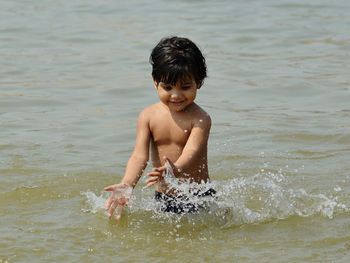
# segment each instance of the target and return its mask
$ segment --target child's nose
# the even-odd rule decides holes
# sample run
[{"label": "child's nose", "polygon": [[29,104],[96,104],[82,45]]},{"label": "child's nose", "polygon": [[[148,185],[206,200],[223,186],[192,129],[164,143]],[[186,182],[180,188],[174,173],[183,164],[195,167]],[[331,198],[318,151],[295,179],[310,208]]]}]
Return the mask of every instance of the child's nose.
[{"label": "child's nose", "polygon": [[177,91],[173,91],[175,92],[172,92],[171,97],[173,98],[177,98],[181,97],[181,93]]}]

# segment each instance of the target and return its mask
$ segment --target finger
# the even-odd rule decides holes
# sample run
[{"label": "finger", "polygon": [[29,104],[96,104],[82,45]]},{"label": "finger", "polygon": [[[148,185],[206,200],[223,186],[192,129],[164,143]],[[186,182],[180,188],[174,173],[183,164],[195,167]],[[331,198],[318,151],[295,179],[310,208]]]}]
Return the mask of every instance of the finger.
[{"label": "finger", "polygon": [[161,173],[165,171],[166,170],[166,166],[165,165],[156,169]]},{"label": "finger", "polygon": [[156,171],[161,172],[165,170],[166,168],[166,166],[164,165],[159,167],[155,167],[151,170],[154,171]]},{"label": "finger", "polygon": [[113,200],[111,197],[107,199],[105,203],[105,208],[107,211],[110,207],[113,201]]},{"label": "finger", "polygon": [[115,210],[118,204],[116,203],[118,202],[113,202],[107,212],[110,219],[114,213]]},{"label": "finger", "polygon": [[159,181],[159,177],[153,176],[154,177],[149,177],[146,181],[146,183],[155,181]]},{"label": "finger", "polygon": [[159,177],[157,177],[154,176],[152,177],[147,178],[146,182],[145,180],[146,183],[155,181],[159,181]]},{"label": "finger", "polygon": [[113,203],[114,202],[110,203],[108,208],[106,209],[106,213],[108,216],[108,218],[111,218],[112,213],[114,212]]},{"label": "finger", "polygon": [[106,187],[102,190],[107,191],[114,191],[115,187],[115,185],[111,185]]},{"label": "finger", "polygon": [[159,172],[151,172],[147,173],[147,176],[153,177],[151,176],[156,177],[160,177],[161,175],[161,173]]},{"label": "finger", "polygon": [[115,210],[114,219],[117,221],[119,221],[123,212],[124,208],[124,206],[118,205]]},{"label": "finger", "polygon": [[146,181],[146,185],[142,188],[145,189],[159,182],[159,178],[157,177],[150,177],[152,178],[148,178]]}]

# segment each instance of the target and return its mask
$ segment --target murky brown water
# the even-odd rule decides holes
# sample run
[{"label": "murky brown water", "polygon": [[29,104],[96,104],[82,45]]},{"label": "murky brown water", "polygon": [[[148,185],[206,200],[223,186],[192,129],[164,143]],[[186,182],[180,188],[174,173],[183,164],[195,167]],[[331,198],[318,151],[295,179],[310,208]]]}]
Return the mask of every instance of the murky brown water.
[{"label": "murky brown water", "polygon": [[[0,262],[150,262],[348,262],[350,258],[350,103],[350,39],[349,35],[350,5],[346,0],[328,1],[173,1],[158,0],[148,3],[139,0],[121,1],[20,1],[0,0]],[[174,34],[189,37],[201,46],[207,58],[209,77],[199,92],[198,101],[212,116],[213,125],[209,148],[211,178],[220,196],[211,209],[198,215],[178,217],[161,214],[155,211],[151,190],[136,189],[134,199],[127,214],[119,225],[108,221],[102,209],[103,197],[99,195],[103,186],[116,182],[122,177],[125,165],[133,146],[137,113],[145,106],[158,100],[152,86],[148,61],[149,51],[161,37]]]}]

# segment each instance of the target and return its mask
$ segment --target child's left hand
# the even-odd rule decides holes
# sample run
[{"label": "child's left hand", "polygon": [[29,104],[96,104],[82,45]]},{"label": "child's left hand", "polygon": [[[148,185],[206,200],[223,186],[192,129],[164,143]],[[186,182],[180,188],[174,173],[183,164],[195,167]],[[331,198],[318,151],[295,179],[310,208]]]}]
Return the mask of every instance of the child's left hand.
[{"label": "child's left hand", "polygon": [[165,158],[165,164],[162,166],[157,168],[153,168],[151,172],[150,172],[146,174],[150,177],[146,180],[146,186],[143,188],[147,188],[163,180],[163,173],[166,171],[167,167],[166,163],[168,162],[168,163],[171,167],[173,171],[177,171],[177,169],[175,165],[171,160],[166,157]]},{"label": "child's left hand", "polygon": [[153,168],[151,172],[147,173],[147,177],[148,175],[149,177],[146,181],[146,186],[143,188],[147,188],[159,182],[163,179],[163,173],[166,169],[166,167],[165,165],[157,168]]}]

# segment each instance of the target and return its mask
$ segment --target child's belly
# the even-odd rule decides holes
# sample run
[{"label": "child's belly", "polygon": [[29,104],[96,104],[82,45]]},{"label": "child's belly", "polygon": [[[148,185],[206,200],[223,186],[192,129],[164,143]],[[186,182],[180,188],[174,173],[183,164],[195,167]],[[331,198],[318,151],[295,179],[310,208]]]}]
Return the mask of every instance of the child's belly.
[{"label": "child's belly", "polygon": [[173,162],[177,162],[176,161],[180,156],[182,154],[183,148],[184,146],[175,143],[158,145],[154,143],[154,144],[151,145],[151,155],[152,159],[153,167],[159,167],[164,165],[165,161],[165,156]]}]

